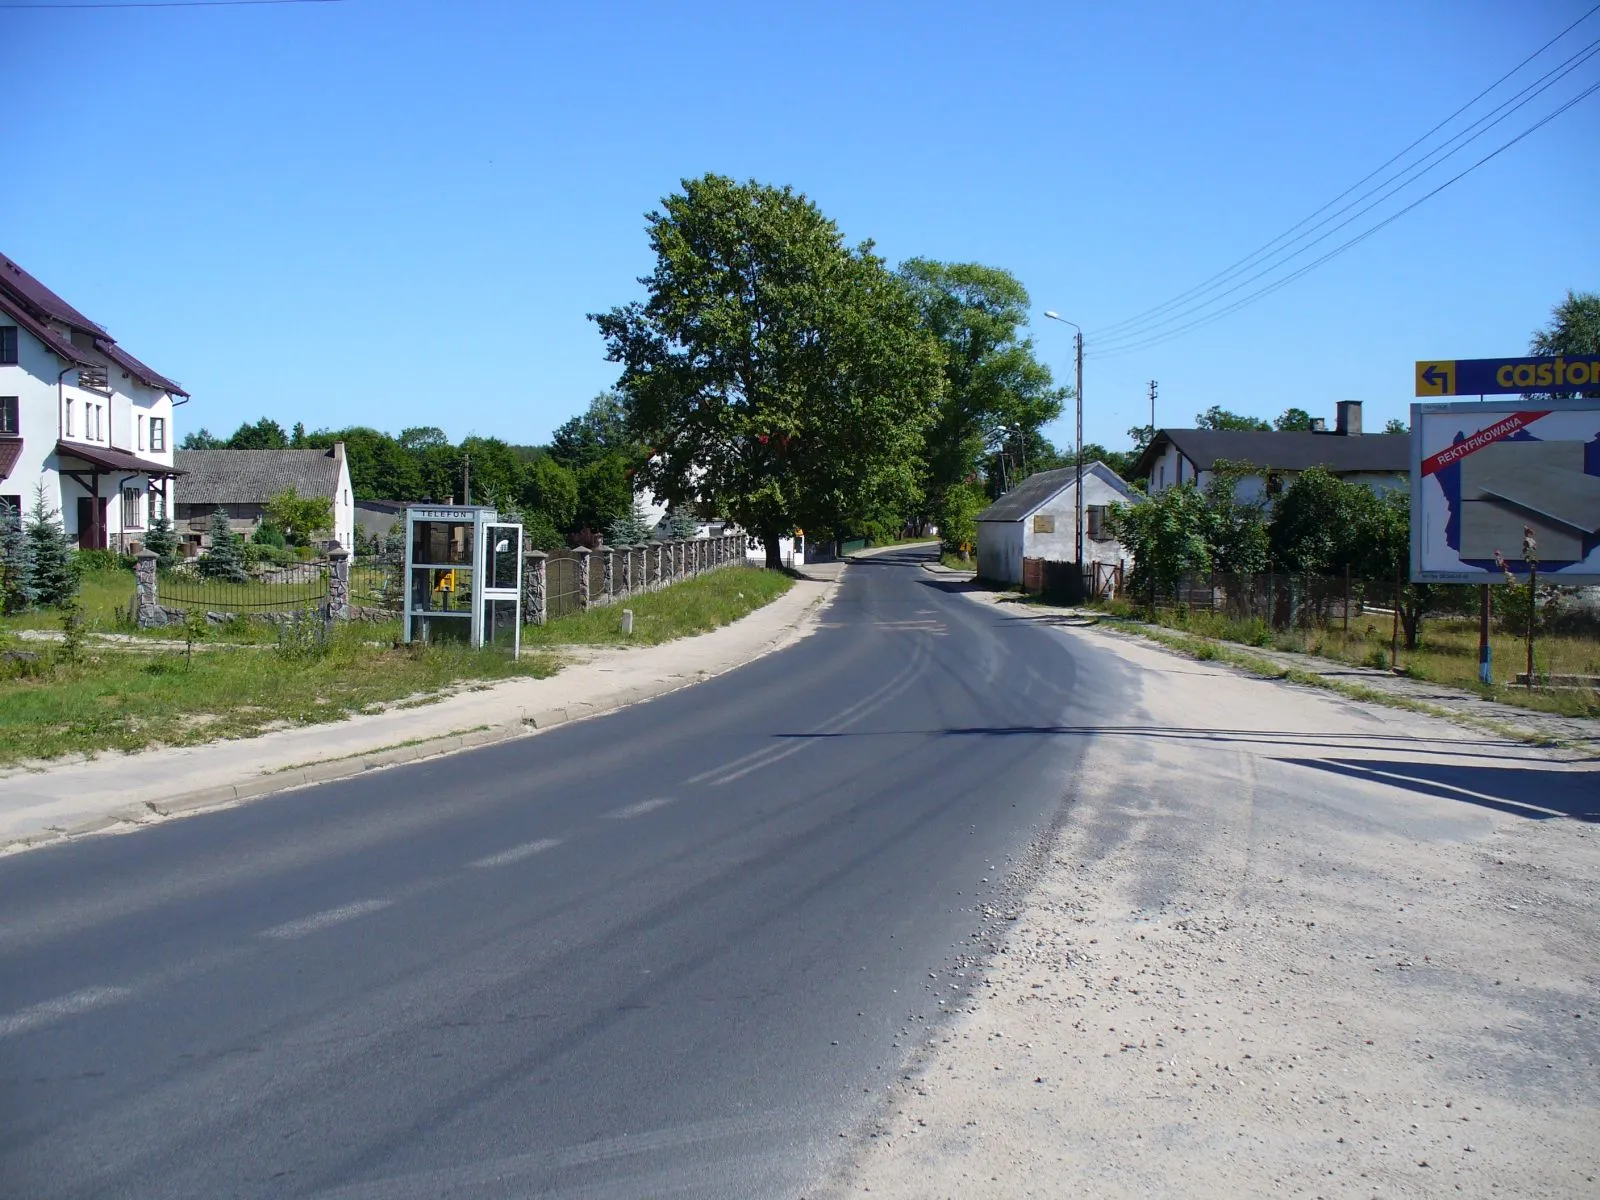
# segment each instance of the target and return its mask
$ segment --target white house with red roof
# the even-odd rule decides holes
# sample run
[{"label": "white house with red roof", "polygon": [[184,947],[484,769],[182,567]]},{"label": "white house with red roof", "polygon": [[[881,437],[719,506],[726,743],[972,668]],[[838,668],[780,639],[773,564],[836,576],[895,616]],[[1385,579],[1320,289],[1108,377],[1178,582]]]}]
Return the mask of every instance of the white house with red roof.
[{"label": "white house with red roof", "polygon": [[140,543],[154,517],[174,510],[173,480],[182,473],[174,467],[174,407],[188,400],[185,390],[127,353],[104,328],[89,319],[9,259],[0,254],[0,500],[26,514],[32,507],[37,486],[43,484],[47,504],[59,509],[64,527],[80,548],[130,550]]}]

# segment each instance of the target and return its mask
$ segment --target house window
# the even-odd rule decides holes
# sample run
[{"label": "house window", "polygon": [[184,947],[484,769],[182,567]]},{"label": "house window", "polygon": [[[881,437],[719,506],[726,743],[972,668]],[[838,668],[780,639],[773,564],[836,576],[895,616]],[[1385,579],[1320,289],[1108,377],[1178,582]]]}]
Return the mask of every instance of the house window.
[{"label": "house window", "polygon": [[12,396],[0,397],[0,436],[14,437],[19,435],[19,398]]},{"label": "house window", "polygon": [[136,449],[142,452],[145,448],[144,441],[145,417],[141,414],[136,416]]},{"label": "house window", "polygon": [[65,436],[71,437],[74,436],[74,424],[75,402],[72,398],[66,399],[65,416]]},{"label": "house window", "polygon": [[1055,524],[1053,515],[1038,514],[1033,517],[1032,530],[1035,534],[1053,534],[1055,530]]},{"label": "house window", "polygon": [[1092,505],[1087,507],[1087,534],[1089,538],[1099,541],[1109,540],[1110,536],[1106,529],[1106,522],[1107,506],[1101,505]]},{"label": "house window", "polygon": [[1159,466],[1159,477],[1158,488],[1163,490],[1166,486],[1166,466],[1164,462]]},{"label": "house window", "polygon": [[102,428],[103,406],[98,404],[92,406],[93,410],[93,427],[90,435],[93,440],[101,440],[102,436]]},{"label": "house window", "polygon": [[166,448],[166,435],[165,431],[166,419],[159,417],[151,417],[150,422],[150,451],[155,452],[164,452]]},{"label": "house window", "polygon": [[122,528],[126,531],[143,528],[142,516],[143,508],[142,502],[143,492],[136,488],[123,488],[121,493],[122,505]]},{"label": "house window", "polygon": [[14,365],[18,363],[18,330],[16,326],[0,326],[0,365]]}]

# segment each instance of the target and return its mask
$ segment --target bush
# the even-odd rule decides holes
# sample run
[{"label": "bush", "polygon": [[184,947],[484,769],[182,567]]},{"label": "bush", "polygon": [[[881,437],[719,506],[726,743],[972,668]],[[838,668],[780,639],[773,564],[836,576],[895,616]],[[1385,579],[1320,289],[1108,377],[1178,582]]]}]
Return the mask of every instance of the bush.
[{"label": "bush", "polygon": [[287,543],[283,530],[276,525],[269,519],[264,519],[256,529],[251,538],[252,543],[259,546],[271,547],[281,550],[285,548]]},{"label": "bush", "polygon": [[76,551],[76,565],[79,570],[131,570],[135,564],[132,556],[110,550],[92,549]]}]

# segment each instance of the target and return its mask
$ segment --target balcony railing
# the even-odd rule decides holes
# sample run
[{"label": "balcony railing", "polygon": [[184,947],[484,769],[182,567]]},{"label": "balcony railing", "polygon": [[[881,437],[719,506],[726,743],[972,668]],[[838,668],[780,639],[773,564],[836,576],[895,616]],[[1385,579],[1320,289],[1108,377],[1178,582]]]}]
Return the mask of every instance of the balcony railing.
[{"label": "balcony railing", "polygon": [[78,373],[78,386],[83,389],[107,394],[111,391],[106,369],[98,366],[80,366]]}]

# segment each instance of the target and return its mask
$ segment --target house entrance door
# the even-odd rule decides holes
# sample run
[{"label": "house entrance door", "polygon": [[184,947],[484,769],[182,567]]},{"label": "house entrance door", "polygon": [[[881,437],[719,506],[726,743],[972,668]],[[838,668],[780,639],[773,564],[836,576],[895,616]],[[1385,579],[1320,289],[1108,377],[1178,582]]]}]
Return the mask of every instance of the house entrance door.
[{"label": "house entrance door", "polygon": [[78,549],[106,549],[108,544],[107,524],[108,498],[79,497],[77,503]]}]

